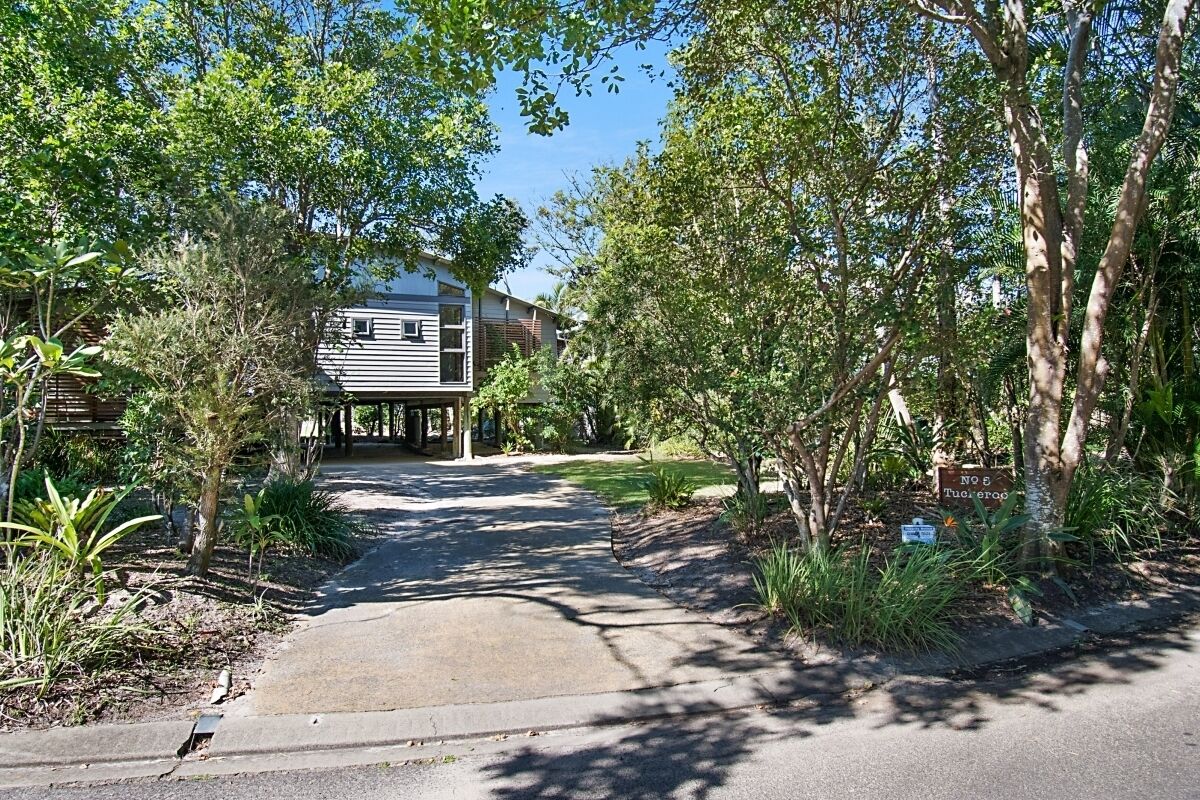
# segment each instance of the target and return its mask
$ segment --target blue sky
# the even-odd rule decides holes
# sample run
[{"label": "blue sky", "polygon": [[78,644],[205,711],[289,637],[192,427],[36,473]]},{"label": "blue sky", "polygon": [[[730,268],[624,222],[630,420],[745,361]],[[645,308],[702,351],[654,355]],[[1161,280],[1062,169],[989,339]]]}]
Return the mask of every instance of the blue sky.
[{"label": "blue sky", "polygon": [[[499,130],[499,152],[486,166],[477,187],[482,198],[500,193],[519,202],[531,220],[536,209],[567,183],[565,174],[586,173],[593,165],[619,162],[633,152],[638,141],[657,141],[658,122],[665,114],[671,91],[664,78],[649,79],[638,66],[646,62],[660,68],[666,65],[665,47],[653,44],[643,52],[629,47],[617,53],[615,61],[625,79],[618,94],[609,93],[597,83],[591,96],[575,97],[572,89],[559,96],[560,105],[571,114],[567,128],[548,137],[528,133],[514,92],[521,79],[512,73],[502,74],[489,101],[492,117]],[[507,276],[512,294],[529,299],[551,288],[555,279],[543,269],[550,261],[540,253],[529,268]]]}]

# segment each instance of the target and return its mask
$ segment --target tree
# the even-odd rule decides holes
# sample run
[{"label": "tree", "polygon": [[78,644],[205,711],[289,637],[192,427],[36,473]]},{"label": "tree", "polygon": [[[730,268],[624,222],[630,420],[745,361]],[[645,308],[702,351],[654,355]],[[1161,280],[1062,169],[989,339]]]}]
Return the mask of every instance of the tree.
[{"label": "tree", "polygon": [[[1168,0],[1158,28],[1150,90],[1141,131],[1134,142],[1085,305],[1080,335],[1071,333],[1076,275],[1082,257],[1084,224],[1089,194],[1089,157],[1085,126],[1085,104],[1097,16],[1105,4],[1064,0],[1057,9],[1014,0],[1003,3],[959,0],[909,0],[912,7],[928,17],[966,30],[987,60],[1001,88],[1001,103],[1016,172],[1025,252],[1027,323],[1026,339],[1030,390],[1024,445],[1024,468],[1027,512],[1031,515],[1025,546],[1027,559],[1041,559],[1051,552],[1051,532],[1061,526],[1071,481],[1084,456],[1088,430],[1110,367],[1102,354],[1105,323],[1144,208],[1147,175],[1170,129],[1179,84],[1182,49],[1193,0]],[[1049,128],[1037,101],[1037,86],[1046,76],[1031,74],[1035,67],[1039,73],[1053,69],[1061,89],[1060,167],[1056,162]],[[1066,29],[1066,48],[1059,63],[1033,62],[1032,37],[1059,26]],[[1066,399],[1068,357],[1078,353],[1073,399]],[[1136,36],[1136,31],[1125,29],[1124,36]]]},{"label": "tree", "polygon": [[531,445],[521,430],[517,412],[519,404],[529,396],[534,384],[533,366],[532,359],[525,358],[515,344],[501,361],[490,368],[486,378],[471,400],[473,410],[487,410],[498,416],[497,437],[500,441],[510,437],[515,439],[514,444],[519,447]]},{"label": "tree", "polygon": [[576,291],[583,295],[588,319],[580,335],[584,347],[591,348],[620,407],[646,409],[659,435],[689,432],[708,451],[729,461],[738,476],[739,492],[750,498],[757,496],[764,439],[768,374],[779,358],[778,350],[797,309],[785,260],[788,246],[778,210],[761,193],[738,186],[728,171],[731,154],[677,110],[665,133],[663,153],[652,157],[644,150],[620,169],[596,169],[590,206],[597,209],[604,237],[591,271],[576,273]]},{"label": "tree", "polygon": [[739,182],[773,201],[790,244],[783,267],[795,276],[791,296],[799,307],[779,368],[791,383],[778,400],[791,418],[768,432],[803,543],[827,547],[859,475],[881,413],[911,352],[905,344],[927,302],[946,220],[939,185],[955,185],[958,168],[939,156],[939,147],[953,152],[970,141],[970,131],[946,123],[944,140],[936,145],[926,133],[930,117],[948,113],[931,95],[930,64],[949,65],[947,41],[926,23],[891,3],[854,4],[801,3],[782,8],[736,10],[719,3],[699,5],[700,32],[678,58],[687,97],[706,111],[703,120],[727,137]]},{"label": "tree", "polygon": [[271,206],[231,200],[202,215],[193,232],[146,257],[146,266],[155,276],[164,300],[162,309],[120,316],[113,326],[106,357],[137,374],[172,429],[180,432],[199,495],[196,501],[198,524],[187,569],[194,575],[205,576],[216,543],[222,490],[227,472],[251,445],[265,442],[279,423],[307,404],[314,387],[313,349],[308,344],[313,334],[314,310],[321,302],[311,263],[288,253],[294,229],[286,214]]}]

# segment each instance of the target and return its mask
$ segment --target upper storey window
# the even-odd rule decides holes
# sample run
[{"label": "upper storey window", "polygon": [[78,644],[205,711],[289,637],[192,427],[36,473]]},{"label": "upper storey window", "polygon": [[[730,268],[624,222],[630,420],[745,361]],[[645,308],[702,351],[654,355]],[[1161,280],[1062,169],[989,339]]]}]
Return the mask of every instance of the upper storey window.
[{"label": "upper storey window", "polygon": [[437,286],[439,296],[460,297],[465,297],[465,288],[442,281],[438,281]]}]

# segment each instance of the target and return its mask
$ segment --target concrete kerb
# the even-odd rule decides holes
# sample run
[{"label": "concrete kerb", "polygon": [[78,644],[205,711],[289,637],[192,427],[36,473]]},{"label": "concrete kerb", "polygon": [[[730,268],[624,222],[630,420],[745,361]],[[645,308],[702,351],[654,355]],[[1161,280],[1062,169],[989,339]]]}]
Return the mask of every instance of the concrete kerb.
[{"label": "concrete kerb", "polygon": [[783,705],[847,690],[877,687],[906,676],[937,676],[1031,657],[1071,647],[1094,634],[1109,635],[1175,619],[1200,610],[1200,593],[1189,590],[1084,610],[1073,619],[1045,620],[1037,628],[999,629],[973,640],[956,658],[866,659],[848,673],[843,662],[642,690],[493,703],[372,712],[224,717],[204,753],[204,761],[180,760],[176,751],[190,739],[194,721],[186,720],[31,731],[0,736],[0,787],[120,780],[126,778],[258,769],[255,758],[280,757],[275,763],[305,764],[287,756],[403,747],[409,743],[439,743],[527,733],[608,726],[651,720]]},{"label": "concrete kerb", "polygon": [[170,773],[179,763],[179,752],[190,740],[195,722],[190,720],[104,725],[20,732],[0,736],[0,787],[34,786],[85,781],[108,781],[139,777],[154,777]]}]

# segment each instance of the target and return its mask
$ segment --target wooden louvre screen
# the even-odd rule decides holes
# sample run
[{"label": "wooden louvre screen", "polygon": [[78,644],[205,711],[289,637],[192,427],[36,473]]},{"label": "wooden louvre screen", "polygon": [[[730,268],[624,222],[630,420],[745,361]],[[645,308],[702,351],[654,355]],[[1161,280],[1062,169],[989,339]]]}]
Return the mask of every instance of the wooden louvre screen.
[{"label": "wooden louvre screen", "polygon": [[66,375],[58,375],[48,381],[46,389],[46,421],[51,424],[116,422],[123,412],[125,403],[121,400],[111,400],[98,397],[88,391],[84,382],[74,376]]},{"label": "wooden louvre screen", "polygon": [[498,319],[480,318],[475,321],[475,363],[477,371],[483,372],[503,360],[504,356],[516,345],[522,356],[527,357],[536,352],[541,346],[541,321],[533,319]]}]

